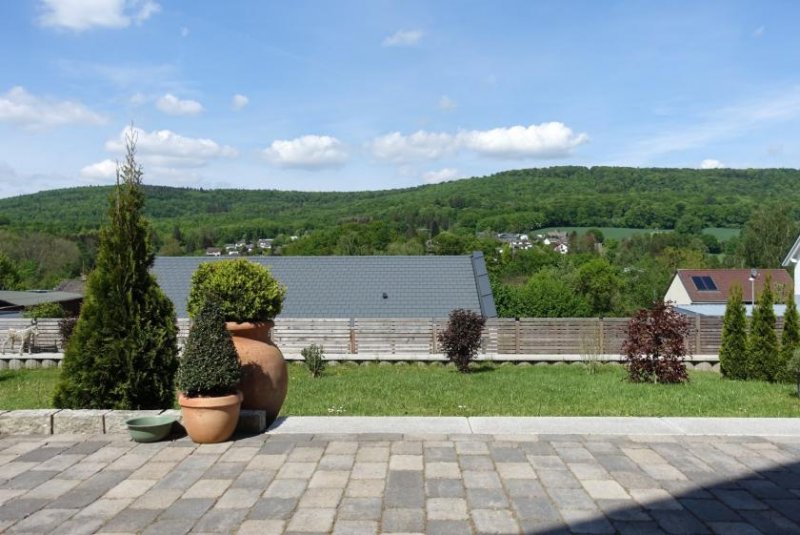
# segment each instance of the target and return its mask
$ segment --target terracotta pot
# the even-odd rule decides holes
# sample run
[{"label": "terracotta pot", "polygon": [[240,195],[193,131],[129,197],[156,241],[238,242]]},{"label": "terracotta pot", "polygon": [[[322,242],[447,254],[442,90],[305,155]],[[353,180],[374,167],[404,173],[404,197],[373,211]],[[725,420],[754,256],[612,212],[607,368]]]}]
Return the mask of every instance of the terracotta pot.
[{"label": "terracotta pot", "polygon": [[216,397],[186,397],[183,393],[179,393],[178,399],[182,410],[182,423],[186,429],[189,436],[195,443],[216,443],[228,440],[235,430],[238,422],[242,397],[241,391],[231,395]]},{"label": "terracotta pot", "polygon": [[270,331],[274,324],[270,321],[261,323],[243,323],[227,322],[226,327],[231,334],[240,360],[243,366],[243,378],[239,386],[244,396],[242,409],[265,410],[268,427],[277,417],[287,394],[288,382],[288,372],[285,360],[279,348],[273,344],[270,338]]}]

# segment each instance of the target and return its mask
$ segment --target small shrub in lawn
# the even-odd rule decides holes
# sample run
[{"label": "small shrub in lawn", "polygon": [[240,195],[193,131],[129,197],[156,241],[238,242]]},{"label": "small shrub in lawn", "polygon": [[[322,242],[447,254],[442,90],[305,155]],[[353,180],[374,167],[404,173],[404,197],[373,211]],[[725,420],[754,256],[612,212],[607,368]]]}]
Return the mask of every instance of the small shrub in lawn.
[{"label": "small shrub in lawn", "polygon": [[73,316],[61,318],[58,322],[58,326],[59,336],[61,343],[61,348],[66,348],[74,330],[78,320],[78,318]]},{"label": "small shrub in lawn", "polygon": [[685,338],[690,333],[690,322],[686,317],[675,311],[673,307],[663,302],[658,302],[652,308],[639,310],[628,324],[627,337],[622,347],[625,362],[631,382],[681,383],[689,380],[684,360],[687,353]]},{"label": "small shrub in lawn", "polygon": [[322,346],[314,344],[306,347],[301,350],[301,354],[304,360],[305,365],[312,377],[319,377],[323,372],[326,366],[326,363],[324,359],[324,350]]},{"label": "small shrub in lawn", "polygon": [[451,361],[457,368],[459,372],[465,373],[469,371],[469,364],[480,348],[481,336],[485,321],[482,316],[472,311],[463,309],[457,309],[450,312],[446,329],[438,333],[438,339],[442,349]]}]

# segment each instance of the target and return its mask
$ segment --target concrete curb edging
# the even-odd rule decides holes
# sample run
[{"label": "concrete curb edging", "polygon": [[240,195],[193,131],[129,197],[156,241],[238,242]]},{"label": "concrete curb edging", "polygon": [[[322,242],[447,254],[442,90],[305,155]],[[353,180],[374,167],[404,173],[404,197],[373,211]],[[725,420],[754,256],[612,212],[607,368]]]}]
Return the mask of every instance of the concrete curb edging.
[{"label": "concrete curb edging", "polygon": [[[138,416],[158,415],[162,414],[175,416],[177,421],[181,422],[181,411],[176,409],[129,411],[86,409],[81,410],[61,409],[36,409],[26,410],[0,411],[0,435],[13,434],[55,435],[64,434],[115,434],[128,433],[125,420]],[[266,429],[266,411],[241,410],[236,431],[246,433],[263,433]]]}]

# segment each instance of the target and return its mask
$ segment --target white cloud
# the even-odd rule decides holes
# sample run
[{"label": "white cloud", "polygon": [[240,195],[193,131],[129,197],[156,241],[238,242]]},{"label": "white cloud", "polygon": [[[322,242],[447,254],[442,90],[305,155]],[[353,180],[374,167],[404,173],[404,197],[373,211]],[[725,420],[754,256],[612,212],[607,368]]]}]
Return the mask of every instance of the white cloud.
[{"label": "white cloud", "polygon": [[247,106],[249,102],[249,99],[246,95],[237,94],[232,97],[232,108],[237,111],[242,109]]},{"label": "white cloud", "polygon": [[423,36],[423,32],[420,30],[400,30],[389,36],[382,41],[382,46],[412,46],[418,44]]},{"label": "white cloud", "polygon": [[485,156],[517,158],[553,158],[565,156],[574,148],[588,141],[588,135],[584,133],[575,135],[569,127],[559,122],[550,122],[537,125],[497,128],[486,131],[471,131],[459,133],[459,138],[462,146]]},{"label": "white cloud", "polygon": [[566,156],[576,147],[588,141],[586,133],[576,134],[561,122],[551,122],[538,125],[505,127],[482,131],[476,130],[459,132],[455,134],[420,131],[407,136],[397,132],[376,138],[368,145],[375,158],[396,162],[405,162],[417,160],[432,160],[462,150],[471,151],[483,156],[503,158],[553,158]]},{"label": "white cloud", "polygon": [[453,135],[445,133],[434,133],[423,131],[419,131],[407,136],[397,132],[378,137],[369,144],[369,148],[374,156],[379,159],[397,162],[404,162],[416,160],[435,159],[456,150],[456,139]]},{"label": "white cloud", "polygon": [[120,134],[118,138],[107,141],[105,145],[106,150],[120,154],[124,152],[126,139],[131,136],[136,142],[137,156],[143,164],[161,167],[200,167],[206,165],[209,160],[221,158],[232,158],[238,156],[238,151],[233,147],[221,145],[211,139],[185,137],[168,130],[162,130],[147,132],[139,128],[126,127]]},{"label": "white cloud", "polygon": [[107,179],[115,177],[117,168],[117,163],[110,159],[106,159],[99,162],[83,167],[80,172],[81,177],[92,180],[96,180]]},{"label": "white cloud", "polygon": [[717,169],[725,167],[721,161],[714,159],[703,159],[699,166],[700,169]]},{"label": "white cloud", "polygon": [[184,27],[181,28],[180,33],[181,37],[186,38],[190,33],[190,32],[189,28],[184,26]]},{"label": "white cloud", "polygon": [[444,94],[439,100],[438,105],[439,109],[446,111],[452,110],[457,108],[457,103]]},{"label": "white cloud", "polygon": [[199,102],[192,100],[182,100],[176,97],[172,93],[168,93],[157,100],[156,107],[161,111],[170,115],[196,115],[203,111],[203,107]]},{"label": "white cloud", "polygon": [[281,167],[290,167],[314,169],[329,167],[337,167],[342,165],[347,161],[348,156],[342,143],[334,137],[328,136],[307,135],[291,140],[274,140],[270,146],[262,151],[262,155],[270,162]]},{"label": "white cloud", "polygon": [[28,92],[23,87],[15,86],[4,94],[0,94],[0,122],[7,122],[17,124],[29,129],[42,129],[69,124],[102,124],[106,122],[106,118],[102,115],[91,110],[81,103],[72,101],[60,101],[36,96]]},{"label": "white cloud", "polygon": [[62,28],[79,32],[93,27],[106,28],[124,28],[129,26],[133,23],[140,24],[161,10],[160,4],[152,0],[41,0],[40,6],[41,14],[38,21],[41,26]]},{"label": "white cloud", "polygon": [[444,182],[452,180],[459,176],[458,170],[453,168],[444,168],[437,171],[435,170],[424,173],[422,177],[424,183],[428,184],[432,184]]}]

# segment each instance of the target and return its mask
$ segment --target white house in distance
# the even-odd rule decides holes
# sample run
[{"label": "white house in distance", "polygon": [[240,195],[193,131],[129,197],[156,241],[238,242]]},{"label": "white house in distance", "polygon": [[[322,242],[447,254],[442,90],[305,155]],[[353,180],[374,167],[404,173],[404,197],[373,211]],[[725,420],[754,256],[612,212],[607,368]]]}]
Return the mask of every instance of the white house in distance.
[{"label": "white house in distance", "polygon": [[[788,295],[788,291],[794,291],[792,279],[787,271],[782,269],[679,269],[673,279],[664,297],[664,301],[671,301],[679,311],[692,314],[709,315],[723,315],[732,286],[737,285],[742,289],[744,301],[749,315],[754,300],[753,291],[757,298],[763,290],[767,276],[771,278],[773,290],[777,298]],[[780,305],[775,305],[776,314],[782,315],[784,307]]]},{"label": "white house in distance", "polygon": [[[784,267],[793,269],[794,279],[796,281],[800,281],[800,256],[800,236],[799,236],[785,258],[782,263]],[[796,303],[800,303],[800,295],[798,292],[798,287],[795,285],[795,299]]]}]

